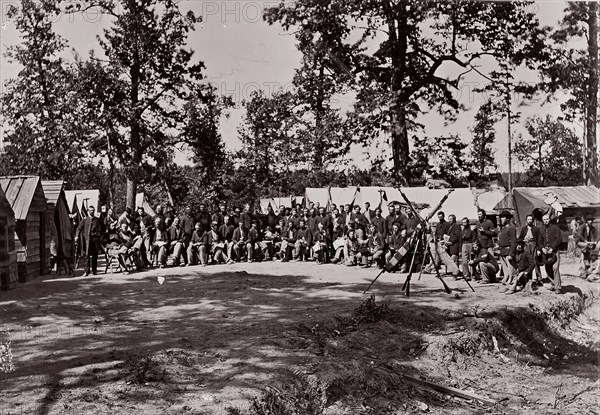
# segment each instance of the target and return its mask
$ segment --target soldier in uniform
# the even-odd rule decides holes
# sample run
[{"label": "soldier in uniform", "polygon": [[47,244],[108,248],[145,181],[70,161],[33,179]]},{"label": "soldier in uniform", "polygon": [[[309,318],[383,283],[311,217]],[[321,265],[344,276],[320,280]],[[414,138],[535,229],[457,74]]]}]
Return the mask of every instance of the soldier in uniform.
[{"label": "soldier in uniform", "polygon": [[88,209],[89,216],[83,219],[77,228],[75,240],[77,241],[81,241],[82,251],[84,258],[84,272],[83,276],[89,275],[91,265],[91,271],[95,276],[97,273],[97,267],[98,253],[101,249],[100,244],[102,233],[102,227],[99,218],[95,217],[95,208],[91,205]]}]

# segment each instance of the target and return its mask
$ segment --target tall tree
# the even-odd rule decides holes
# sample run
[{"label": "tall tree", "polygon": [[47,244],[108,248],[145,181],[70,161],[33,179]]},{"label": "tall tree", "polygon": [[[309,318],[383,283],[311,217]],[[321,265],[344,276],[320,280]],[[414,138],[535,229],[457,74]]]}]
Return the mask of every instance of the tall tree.
[{"label": "tall tree", "polygon": [[222,116],[227,116],[226,111],[234,105],[231,98],[217,96],[215,87],[209,84],[203,84],[188,98],[183,107],[185,118],[184,125],[178,138],[180,142],[188,146],[193,154],[193,160],[204,184],[207,185],[215,182],[220,165],[224,162],[226,155],[222,138],[219,129],[220,120]]},{"label": "tall tree", "polygon": [[66,48],[66,41],[54,32],[52,24],[61,13],[60,2],[48,0],[23,0],[19,7],[9,4],[6,16],[14,22],[22,40],[18,45],[8,47],[4,57],[11,63],[20,66],[20,71],[15,78],[8,80],[1,102],[2,116],[7,127],[4,134],[5,147],[1,159],[2,171],[9,174],[35,174],[51,179],[69,179],[83,160],[81,141],[86,134],[87,126],[81,122],[80,112],[84,107],[73,93],[73,75],[68,66],[60,56]]},{"label": "tall tree", "polygon": [[348,139],[347,126],[338,109],[333,107],[333,100],[336,95],[344,93],[353,77],[347,66],[355,47],[343,42],[350,31],[343,8],[339,3],[316,0],[305,0],[291,3],[282,1],[278,6],[267,9],[264,17],[271,25],[278,21],[286,31],[293,30],[297,41],[297,48],[302,54],[302,61],[294,76],[295,96],[298,104],[295,110],[299,120],[298,133],[299,141],[303,143],[303,152],[307,165],[313,172],[322,173],[329,164],[348,152],[351,140]]},{"label": "tall tree", "polygon": [[[355,106],[356,128],[355,133],[367,144],[382,134],[388,135],[391,142],[395,179],[401,183],[406,183],[409,176],[409,132],[418,128],[414,118],[428,107],[437,109],[448,119],[452,120],[460,106],[453,94],[463,76],[470,71],[479,72],[476,66],[482,58],[499,57],[497,38],[506,37],[508,26],[511,38],[530,38],[529,30],[537,25],[537,21],[524,2],[436,1],[396,0],[382,2],[377,0],[336,0],[344,5],[353,20],[353,37],[360,38],[361,52],[357,54],[353,66],[358,78],[357,102]],[[453,66],[462,70],[455,76],[444,75],[444,69]]]},{"label": "tall tree", "polygon": [[584,177],[584,182],[600,185],[600,174],[598,165],[597,118],[599,77],[598,58],[598,16],[599,12],[598,3],[594,1],[588,2],[568,2],[559,28],[551,35],[556,44],[552,57],[543,68],[544,84],[551,93],[560,90],[567,91],[570,96],[561,106],[568,120],[580,119],[583,121],[585,138]]},{"label": "tall tree", "polygon": [[293,96],[291,92],[276,92],[270,98],[261,90],[252,93],[250,99],[244,103],[246,111],[239,133],[243,146],[240,156],[244,159],[247,168],[252,172],[253,178],[258,185],[274,184],[275,173],[287,170],[296,163],[301,155],[301,148],[295,137],[293,129],[297,122],[293,109]]},{"label": "tall tree", "polygon": [[543,119],[538,116],[527,119],[526,128],[530,137],[519,137],[515,144],[515,156],[527,166],[528,180],[526,184],[539,186],[558,185],[566,186],[571,185],[580,185],[582,181],[582,146],[577,136],[561,122],[553,119],[549,115]]},{"label": "tall tree", "polygon": [[472,135],[472,139],[470,144],[471,168],[471,179],[477,182],[486,180],[497,168],[497,164],[495,160],[494,153],[492,146],[496,139],[494,126],[498,120],[497,114],[497,110],[491,100],[487,100],[479,109],[475,116],[475,123],[474,127],[469,129]]},{"label": "tall tree", "polygon": [[117,107],[125,116],[124,127],[127,133],[114,136],[120,142],[119,146],[125,149],[116,153],[120,163],[125,170],[127,178],[127,207],[134,207],[137,188],[144,161],[159,159],[174,143],[172,131],[181,128],[182,119],[181,102],[187,98],[192,87],[200,81],[204,64],[192,62],[193,52],[185,48],[188,35],[198,21],[193,13],[182,14],[176,0],[90,0],[79,5],[78,10],[97,9],[113,18],[111,26],[99,41],[107,60],[100,60],[112,76],[106,80],[118,84],[124,93],[124,97]]}]

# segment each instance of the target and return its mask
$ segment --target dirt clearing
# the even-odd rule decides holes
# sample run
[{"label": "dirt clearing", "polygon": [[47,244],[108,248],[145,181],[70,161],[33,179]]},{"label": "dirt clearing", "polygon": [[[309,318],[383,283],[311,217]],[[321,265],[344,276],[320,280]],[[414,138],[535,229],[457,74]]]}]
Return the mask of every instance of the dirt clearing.
[{"label": "dirt clearing", "polygon": [[[543,288],[531,294],[501,295],[498,284],[476,285],[474,294],[463,281],[446,280],[454,292],[448,296],[433,276],[414,277],[409,299],[400,290],[405,274],[384,274],[367,295],[362,293],[377,272],[373,269],[355,269],[342,266],[295,263],[259,263],[209,267],[170,268],[129,275],[113,274],[81,278],[44,277],[0,294],[0,342],[11,341],[13,372],[0,374],[0,414],[210,414],[263,413],[287,407],[301,414],[399,414],[403,413],[568,414],[598,413],[599,286],[567,275],[563,284],[566,292],[558,296]],[[454,388],[492,400],[493,404],[437,391],[417,380]],[[575,273],[575,266],[566,262],[564,273]]]}]

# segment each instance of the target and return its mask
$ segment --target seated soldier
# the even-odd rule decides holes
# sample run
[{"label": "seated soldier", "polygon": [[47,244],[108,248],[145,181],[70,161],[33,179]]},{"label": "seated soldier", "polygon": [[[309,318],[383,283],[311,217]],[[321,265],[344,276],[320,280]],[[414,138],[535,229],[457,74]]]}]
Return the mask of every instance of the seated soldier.
[{"label": "seated soldier", "polygon": [[469,261],[469,265],[473,267],[475,272],[477,272],[475,279],[479,282],[483,284],[491,283],[496,281],[496,277],[500,270],[498,263],[492,254],[487,249],[483,249],[480,242],[478,240],[473,243],[472,259]]},{"label": "seated soldier", "polygon": [[256,251],[255,250],[257,246],[259,241],[259,237],[258,222],[257,220],[251,220],[251,225],[247,235],[246,246],[248,258],[248,262],[254,262],[255,260]]},{"label": "seated soldier", "polygon": [[308,228],[306,228],[304,219],[299,220],[299,227],[296,233],[296,240],[294,246],[294,260],[298,261],[302,261],[308,253],[309,244],[310,236],[310,232]]},{"label": "seated soldier", "polygon": [[328,262],[329,258],[328,251],[329,239],[323,222],[317,222],[317,230],[313,236],[313,244],[314,242],[313,250],[316,260],[318,264],[322,264]]},{"label": "seated soldier", "polygon": [[152,234],[151,239],[151,243],[152,251],[155,257],[158,261],[160,269],[166,265],[167,254],[169,247],[170,241],[169,237],[169,233],[161,217],[156,217]]},{"label": "seated soldier", "polygon": [[188,261],[187,266],[195,265],[198,264],[198,260],[200,253],[200,247],[202,246],[204,233],[199,222],[197,222],[188,245],[187,252]]},{"label": "seated soldier", "polygon": [[218,231],[218,222],[214,220],[211,224],[211,230],[204,233],[199,252],[200,254],[200,261],[203,267],[208,264],[209,260],[208,254],[211,253],[213,263],[218,263],[222,262],[230,264],[232,262],[225,253],[225,245],[224,240]]},{"label": "seated soldier", "polygon": [[141,252],[143,248],[143,240],[141,236],[136,236],[128,227],[127,223],[121,223],[119,234],[122,243],[119,254],[119,262],[125,272],[128,271],[127,260],[130,258],[138,271],[143,269],[143,264]]},{"label": "seated soldier", "polygon": [[585,279],[590,282],[600,282],[600,261],[598,251],[594,250],[589,253],[589,261],[584,266],[581,272],[581,277]]},{"label": "seated soldier", "polygon": [[347,235],[346,242],[344,246],[345,265],[349,266],[353,266],[357,264],[359,259],[360,245],[358,240],[356,236],[356,231],[352,228],[350,228]]},{"label": "seated soldier", "polygon": [[532,274],[536,264],[536,262],[532,254],[526,248],[525,240],[519,239],[516,246],[516,256],[515,260],[517,267],[517,274],[515,279],[514,277],[514,282],[508,288],[505,294],[511,294],[517,291],[518,287],[523,287],[531,280]]},{"label": "seated soldier", "polygon": [[341,263],[341,259],[345,259],[344,255],[347,236],[344,231],[345,225],[336,226],[334,221],[334,229],[333,236],[334,234],[333,248],[334,256],[331,263]]},{"label": "seated soldier", "polygon": [[275,246],[277,235],[273,231],[272,226],[267,226],[265,232],[261,241],[259,242],[264,260],[270,261],[274,259],[275,255]]},{"label": "seated soldier", "polygon": [[225,252],[230,259],[232,258],[232,252],[233,246],[232,242],[233,232],[235,231],[235,227],[233,224],[229,215],[223,215],[223,224],[219,228],[219,232],[221,236],[226,247]]},{"label": "seated soldier", "polygon": [[286,262],[290,261],[293,255],[293,250],[295,246],[296,238],[297,231],[292,221],[288,221],[288,225],[282,230],[281,241],[282,239],[280,251],[281,261]]},{"label": "seated soldier", "polygon": [[370,234],[368,238],[366,248],[363,252],[362,263],[363,266],[368,266],[368,257],[371,257],[373,261],[377,264],[378,268],[382,268],[384,264],[383,262],[384,258],[385,239],[381,233],[379,232],[376,224],[370,224]]},{"label": "seated soldier", "polygon": [[179,217],[174,217],[172,225],[169,229],[170,251],[174,257],[174,266],[185,266],[186,262],[186,235],[184,230],[180,223]]},{"label": "seated soldier", "polygon": [[153,225],[153,221],[151,217],[147,214],[145,212],[143,207],[138,207],[137,212],[137,216],[135,217],[136,227],[136,233],[139,229],[139,234],[142,239],[142,244],[144,248],[142,252],[142,260],[147,267],[151,265],[148,255],[151,251],[151,246],[150,235],[152,231]]},{"label": "seated soldier", "polygon": [[239,262],[245,259],[247,235],[247,232],[244,228],[244,222],[240,220],[238,223],[238,227],[234,230],[232,237],[232,254],[236,257],[232,258],[237,262]]},{"label": "seated soldier", "polygon": [[281,217],[278,222],[274,230],[274,235],[273,242],[274,244],[275,258],[282,259],[282,254],[281,256],[283,239],[282,238],[286,231],[285,218]]}]

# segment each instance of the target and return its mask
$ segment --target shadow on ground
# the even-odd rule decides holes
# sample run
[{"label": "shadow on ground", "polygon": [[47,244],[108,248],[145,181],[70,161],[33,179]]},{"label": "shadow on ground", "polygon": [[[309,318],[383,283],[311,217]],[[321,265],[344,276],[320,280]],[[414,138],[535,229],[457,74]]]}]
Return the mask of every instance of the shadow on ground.
[{"label": "shadow on ground", "polygon": [[[502,349],[518,339],[516,349],[534,364],[586,379],[594,378],[592,371],[581,371],[582,364],[597,368],[598,356],[594,350],[565,338],[548,323],[538,309],[539,298],[521,299],[511,305],[502,297],[499,305],[486,302],[495,291],[487,287],[472,294],[463,282],[453,281],[453,295],[445,294],[438,280],[413,281],[410,299],[400,293],[400,275],[381,279],[374,288],[377,300],[391,303],[385,317],[375,322],[361,321],[348,329],[354,311],[369,296],[361,294],[373,275],[339,275],[340,268],[318,268],[323,280],[308,276],[252,274],[245,271],[201,273],[195,270],[171,270],[163,284],[157,281],[157,273],[91,277],[83,279],[52,279],[32,282],[7,293],[0,293],[1,328],[11,339],[16,372],[0,375],[3,393],[0,404],[22,413],[128,413],[134,410],[143,413],[224,413],[229,405],[243,407],[267,385],[285,384],[292,378],[317,374],[329,384],[328,405],[344,399],[350,406],[369,397],[374,404],[393,400],[396,409],[417,408],[421,405],[460,411],[464,403],[445,399],[441,394],[425,392],[405,382],[398,371],[442,383],[446,381],[439,373],[425,372],[414,362],[432,352],[430,358],[444,361],[454,352],[469,355],[471,346],[478,350],[495,350],[491,338],[495,333]],[[428,347],[437,337],[448,340],[438,356]],[[567,285],[570,297],[587,297],[578,287]],[[475,317],[468,317],[475,306],[482,311]],[[480,334],[480,344],[474,345],[471,337]]]}]

